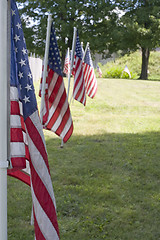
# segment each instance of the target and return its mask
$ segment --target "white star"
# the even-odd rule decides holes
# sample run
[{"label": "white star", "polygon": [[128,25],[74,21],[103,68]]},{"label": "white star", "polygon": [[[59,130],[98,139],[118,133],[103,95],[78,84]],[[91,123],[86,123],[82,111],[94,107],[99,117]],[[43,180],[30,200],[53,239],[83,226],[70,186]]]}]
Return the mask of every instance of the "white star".
[{"label": "white star", "polygon": [[29,97],[25,96],[24,99],[23,99],[25,103],[30,102]]},{"label": "white star", "polygon": [[20,90],[22,90],[22,85],[20,83]]},{"label": "white star", "polygon": [[19,30],[21,28],[21,24],[19,23],[16,25]]},{"label": "white star", "polygon": [[15,52],[18,53],[18,49],[16,48],[15,47]]},{"label": "white star", "polygon": [[20,79],[23,78],[23,72],[20,72],[20,70],[18,75]]},{"label": "white star", "polygon": [[12,16],[15,15],[16,15],[15,12],[15,10],[11,10],[12,12]]},{"label": "white star", "polygon": [[23,36],[23,40],[25,44],[25,38]]},{"label": "white star", "polygon": [[23,65],[26,65],[25,60],[21,59],[21,61],[19,63],[21,64],[21,68]]},{"label": "white star", "polygon": [[24,55],[27,54],[27,49],[26,49],[23,47],[22,51]]},{"label": "white star", "polygon": [[32,85],[27,84],[27,86],[25,88],[27,89],[27,93],[29,90],[32,90]]},{"label": "white star", "polygon": [[16,34],[14,38],[16,42],[20,40],[20,36],[19,36]]},{"label": "white star", "polygon": [[29,72],[28,76],[31,80],[32,78],[32,74],[30,73]]}]

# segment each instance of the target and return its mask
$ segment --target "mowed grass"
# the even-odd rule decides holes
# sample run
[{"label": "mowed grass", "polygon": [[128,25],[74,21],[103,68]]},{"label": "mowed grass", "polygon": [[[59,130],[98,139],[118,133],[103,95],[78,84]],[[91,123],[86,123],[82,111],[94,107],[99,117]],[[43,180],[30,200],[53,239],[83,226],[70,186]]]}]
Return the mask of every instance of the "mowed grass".
[{"label": "mowed grass", "polygon": [[[62,149],[60,147],[61,141],[55,134],[48,131],[44,131],[49,159],[51,174],[57,206],[57,214],[61,240],[99,240],[103,239],[108,240],[156,240],[160,239],[160,230],[159,226],[160,220],[160,81],[122,80],[98,79],[98,90],[94,99],[87,98],[86,108],[76,101],[71,103],[71,109],[74,125],[74,131],[72,136]],[[8,177],[8,240],[30,240],[34,238],[34,233],[33,226],[30,226],[31,208],[32,205],[31,200],[30,188],[16,179]],[[38,93],[38,84],[35,84],[36,90]]]}]

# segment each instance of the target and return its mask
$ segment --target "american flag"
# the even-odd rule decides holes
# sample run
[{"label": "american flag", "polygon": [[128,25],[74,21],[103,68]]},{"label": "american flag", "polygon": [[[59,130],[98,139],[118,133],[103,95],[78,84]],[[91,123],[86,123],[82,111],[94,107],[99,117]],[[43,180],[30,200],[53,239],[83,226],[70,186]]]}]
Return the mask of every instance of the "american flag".
[{"label": "american flag", "polygon": [[94,71],[93,63],[91,57],[90,50],[89,46],[88,46],[84,60],[84,72],[85,86],[86,92],[89,97],[94,98],[95,95],[97,91],[97,81]]},{"label": "american flag", "polygon": [[[49,49],[49,54],[48,65],[46,81],[45,98],[45,105],[43,111],[43,124],[44,128],[50,130],[54,132],[63,139],[64,143],[65,142],[69,139],[72,134],[73,130],[73,123],[69,106],[66,92],[62,75],[61,63],[60,56],[56,39],[54,28],[52,23],[51,30]],[[41,80],[40,89],[40,93],[39,95],[41,96],[42,81]]]},{"label": "american flag", "polygon": [[71,61],[70,56],[70,52],[68,49],[65,57],[64,67],[63,71],[67,76],[69,74],[70,70],[70,66],[71,62],[69,61]]},{"label": "american flag", "polygon": [[40,240],[59,240],[59,232],[55,207],[55,201],[49,167],[48,160],[42,126],[40,122],[34,90],[31,71],[29,67],[28,56],[21,23],[17,7],[15,1],[11,0],[11,81],[10,85],[11,107],[11,159],[13,166],[20,169],[25,167],[26,155],[27,153],[30,167],[31,179],[31,186],[33,209],[35,232],[35,239]]},{"label": "american flag", "polygon": [[97,71],[99,74],[100,79],[102,76],[102,72],[99,66],[97,64]]},{"label": "american flag", "polygon": [[85,83],[83,69],[82,54],[82,49],[79,38],[78,32],[77,30],[76,46],[75,50],[74,65],[74,70],[73,68],[74,76],[74,83],[73,94],[73,98],[75,99],[81,103],[85,106],[86,104],[86,98]]}]

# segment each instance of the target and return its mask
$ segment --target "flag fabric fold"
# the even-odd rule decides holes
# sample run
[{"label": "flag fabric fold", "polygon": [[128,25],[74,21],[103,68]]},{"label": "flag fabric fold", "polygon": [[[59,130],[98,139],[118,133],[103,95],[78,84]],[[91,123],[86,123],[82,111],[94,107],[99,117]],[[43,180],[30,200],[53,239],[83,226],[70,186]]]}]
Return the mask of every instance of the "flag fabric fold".
[{"label": "flag fabric fold", "polygon": [[84,60],[84,64],[83,68],[84,72],[85,85],[85,89],[88,96],[92,98],[94,98],[95,95],[97,91],[97,81],[94,71],[93,63],[91,57],[90,49],[89,46],[88,46]]},{"label": "flag fabric fold", "polygon": [[11,0],[11,82],[10,86],[11,96],[11,161],[13,168],[19,169],[23,169],[27,166],[26,161],[30,164],[30,177],[32,197],[35,232],[35,239],[40,240],[59,240],[59,233],[56,212],[56,208],[54,195],[50,173],[46,148],[43,131],[38,112],[36,99],[34,91],[32,76],[29,66],[28,56],[21,23],[17,7],[15,1]]},{"label": "flag fabric fold", "polygon": [[[52,22],[49,49],[49,53],[47,71],[47,76],[45,82],[46,82],[45,87],[45,102],[43,112],[43,127],[54,132],[63,139],[64,142],[68,142],[66,141],[71,137],[73,130],[73,123],[69,106],[66,92],[62,74],[61,63],[60,56],[56,39],[55,31]],[[41,97],[42,80],[41,78],[40,90],[39,94]]]},{"label": "flag fabric fold", "polygon": [[99,75],[100,79],[102,76],[102,72],[99,66],[97,64],[97,71]]},{"label": "flag fabric fold", "polygon": [[82,49],[79,38],[78,31],[77,32],[76,45],[75,49],[74,64],[73,71],[72,73],[74,77],[73,97],[73,98],[81,103],[85,106],[86,104],[86,98],[85,83],[83,69],[83,63],[82,58],[83,54]]},{"label": "flag fabric fold", "polygon": [[63,71],[66,75],[69,75],[70,69],[71,61],[70,57],[71,59],[70,52],[68,49],[65,57],[65,59]]}]

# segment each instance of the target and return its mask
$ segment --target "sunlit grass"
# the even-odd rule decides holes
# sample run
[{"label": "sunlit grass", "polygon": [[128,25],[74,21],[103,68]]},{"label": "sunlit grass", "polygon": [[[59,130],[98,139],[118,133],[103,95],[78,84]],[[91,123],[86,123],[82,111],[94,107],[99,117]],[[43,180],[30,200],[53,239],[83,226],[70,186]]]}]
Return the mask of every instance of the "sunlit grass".
[{"label": "sunlit grass", "polygon": [[[44,131],[46,141],[52,180],[57,204],[57,213],[60,231],[61,240],[99,240],[103,239],[108,240],[156,240],[160,239],[160,230],[159,226],[160,218],[160,160],[160,81],[122,80],[98,79],[98,90],[94,99],[87,98],[86,108],[76,101],[71,103],[71,111],[74,124],[74,131],[72,136],[68,142],[64,145],[64,148],[60,148],[61,140],[55,134],[48,131]],[[33,229],[30,225],[31,205],[31,199],[29,187],[12,178],[8,178],[8,235],[10,240],[24,239],[29,240],[33,239],[34,234]],[[38,83],[35,85],[37,93],[39,88]],[[64,80],[67,88],[67,79]]]}]

